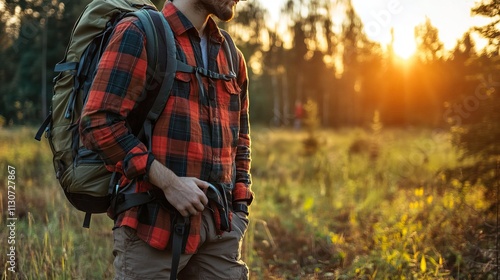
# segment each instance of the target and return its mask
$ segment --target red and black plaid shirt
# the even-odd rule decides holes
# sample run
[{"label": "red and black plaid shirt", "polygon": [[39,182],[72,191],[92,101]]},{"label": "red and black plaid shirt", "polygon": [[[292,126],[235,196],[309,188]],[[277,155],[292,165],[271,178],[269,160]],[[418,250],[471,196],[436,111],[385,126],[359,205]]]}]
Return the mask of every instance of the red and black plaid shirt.
[{"label": "red and black plaid shirt", "polygon": [[[249,134],[247,69],[242,55],[239,51],[238,78],[227,81],[202,78],[206,94],[200,95],[198,81],[194,74],[178,72],[168,101],[154,128],[152,140],[152,152],[130,132],[124,120],[134,108],[141,105],[139,101],[146,82],[147,59],[145,45],[145,36],[137,19],[127,18],[118,24],[102,57],[82,116],[80,130],[84,145],[100,154],[110,170],[117,170],[123,174],[120,186],[124,186],[146,174],[154,158],[180,176],[194,177],[210,182],[231,183],[234,175],[236,179],[232,193],[233,201],[246,201],[250,203],[253,197],[250,187],[250,138]],[[130,209],[118,217],[115,226],[128,226],[137,230],[137,235],[154,248],[163,249],[167,247],[170,235],[170,216],[168,211],[158,206],[142,206]],[[173,31],[179,52],[185,54],[188,65],[203,65],[198,31],[184,15],[171,3],[167,1],[162,11]],[[229,73],[228,59],[221,45],[224,38],[213,19],[209,19],[206,27],[208,46],[208,70],[224,74]],[[194,253],[199,247],[201,215],[191,217],[190,235],[185,253]],[[143,192],[153,188],[149,182],[139,179],[135,185],[135,192]]]}]

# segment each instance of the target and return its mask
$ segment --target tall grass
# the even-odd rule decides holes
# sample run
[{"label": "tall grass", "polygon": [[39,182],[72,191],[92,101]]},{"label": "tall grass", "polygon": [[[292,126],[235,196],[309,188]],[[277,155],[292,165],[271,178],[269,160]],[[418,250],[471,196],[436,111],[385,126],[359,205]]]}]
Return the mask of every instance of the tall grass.
[{"label": "tall grass", "polygon": [[2,230],[0,236],[3,245],[0,260],[2,267],[2,279],[101,279],[110,278],[112,274],[111,265],[111,221],[103,216],[94,216],[90,230],[82,228],[83,214],[75,210],[66,202],[61,190],[55,179],[52,165],[50,149],[46,141],[38,142],[33,139],[35,130],[27,128],[16,128],[14,129],[0,129],[0,179],[2,208],[1,223],[3,229],[7,222],[7,166],[15,167],[16,175],[15,217],[17,218],[15,230],[16,268],[15,274],[8,270],[7,255],[8,247],[6,243],[9,232]]},{"label": "tall grass", "polygon": [[[349,129],[316,131],[317,146],[312,150],[307,146],[308,132],[253,127],[253,189],[257,196],[251,208],[251,221],[244,245],[244,258],[249,265],[252,279],[470,279],[494,277],[495,273],[477,264],[486,263],[492,256],[477,254],[481,241],[480,228],[490,218],[482,214],[493,204],[493,200],[484,197],[487,187],[478,182],[472,183],[448,177],[443,170],[459,166],[458,155],[452,147],[448,132],[420,129]],[[33,128],[0,129],[0,181],[2,208],[0,226],[4,229],[7,223],[7,165],[16,167],[16,238],[17,274],[7,271],[7,231],[0,231],[1,249],[2,279],[112,279],[112,222],[104,215],[94,216],[90,230],[82,228],[83,214],[75,210],[67,203],[54,178],[50,152],[46,141],[39,143],[33,140]]]},{"label": "tall grass", "polygon": [[253,209],[257,216],[267,222],[277,244],[270,246],[265,231],[255,229],[254,240],[255,252],[263,261],[257,269],[263,279],[278,275],[280,279],[470,279],[494,277],[494,269],[486,269],[493,259],[486,255],[481,259],[472,251],[482,249],[487,253],[494,247],[479,248],[481,227],[492,218],[483,215],[496,201],[485,196],[487,187],[478,182],[463,182],[457,178],[446,178],[445,171],[460,166],[459,155],[451,144],[449,134],[444,131],[419,129],[371,129],[320,131],[316,136],[320,144],[315,154],[309,154],[302,140],[308,137],[305,133],[282,130],[259,130],[254,133],[253,155],[254,189],[258,196]]}]

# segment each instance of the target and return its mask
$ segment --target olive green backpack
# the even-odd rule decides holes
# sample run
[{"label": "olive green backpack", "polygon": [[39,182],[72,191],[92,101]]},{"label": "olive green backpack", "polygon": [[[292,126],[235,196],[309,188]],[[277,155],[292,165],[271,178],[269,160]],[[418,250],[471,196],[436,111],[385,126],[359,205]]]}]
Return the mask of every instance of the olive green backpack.
[{"label": "olive green backpack", "polygon": [[[64,59],[56,65],[54,71],[59,73],[54,80],[53,94],[50,113],[34,138],[40,140],[44,130],[53,153],[53,163],[56,176],[67,198],[75,208],[86,213],[84,227],[89,227],[91,213],[105,213],[110,205],[113,183],[113,173],[108,171],[97,154],[85,148],[80,141],[79,130],[80,115],[86,100],[100,58],[117,23],[122,19],[129,16],[136,16],[143,26],[147,41],[148,73],[149,86],[145,90],[146,100],[142,101],[140,109],[132,112],[129,124],[136,136],[145,122],[154,123],[164,107],[173,82],[176,70],[176,48],[174,38],[166,19],[155,7],[153,3],[147,0],[93,0],[84,10],[74,26]],[[129,203],[128,208],[148,201],[138,200]],[[167,55],[158,55],[158,49],[166,50]],[[150,133],[144,130],[144,134]]]}]

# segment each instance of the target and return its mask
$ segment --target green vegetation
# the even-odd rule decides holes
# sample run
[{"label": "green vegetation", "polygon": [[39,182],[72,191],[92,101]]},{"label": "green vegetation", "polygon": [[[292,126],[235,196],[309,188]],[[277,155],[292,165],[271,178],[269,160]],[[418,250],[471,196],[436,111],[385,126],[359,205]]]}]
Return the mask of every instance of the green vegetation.
[{"label": "green vegetation", "polygon": [[[494,237],[488,234],[488,227],[495,227],[495,197],[492,186],[483,184],[481,180],[467,181],[458,176],[450,177],[460,166],[474,163],[460,161],[460,155],[452,145],[452,136],[444,131],[417,129],[384,129],[375,116],[373,125],[368,129],[318,130],[314,132],[318,142],[314,153],[307,145],[310,132],[253,127],[253,187],[257,196],[252,208],[250,229],[245,240],[244,257],[251,269],[252,279],[495,279]],[[2,211],[0,226],[4,229],[8,223],[7,200],[8,165],[16,167],[16,258],[18,279],[112,279],[112,222],[104,215],[94,216],[90,230],[82,228],[83,214],[73,209],[65,199],[53,177],[50,152],[46,141],[41,144],[33,140],[34,129],[21,128],[5,129],[0,130],[0,179]],[[8,269],[7,243],[9,232],[2,229],[0,236],[3,245],[0,257],[3,279],[16,279]]]}]

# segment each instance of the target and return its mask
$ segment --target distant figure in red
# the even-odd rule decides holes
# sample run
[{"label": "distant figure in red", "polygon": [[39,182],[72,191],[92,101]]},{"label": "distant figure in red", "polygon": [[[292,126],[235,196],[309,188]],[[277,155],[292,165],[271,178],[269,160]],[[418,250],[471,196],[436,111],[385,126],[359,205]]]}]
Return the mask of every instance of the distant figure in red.
[{"label": "distant figure in red", "polygon": [[301,128],[302,121],[304,114],[303,106],[301,101],[299,100],[298,99],[295,103],[294,116],[294,127],[297,131],[298,130]]}]

